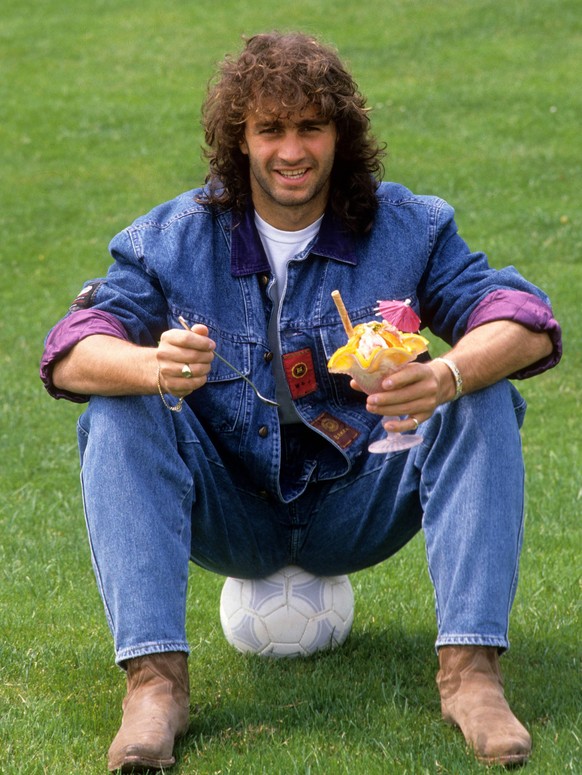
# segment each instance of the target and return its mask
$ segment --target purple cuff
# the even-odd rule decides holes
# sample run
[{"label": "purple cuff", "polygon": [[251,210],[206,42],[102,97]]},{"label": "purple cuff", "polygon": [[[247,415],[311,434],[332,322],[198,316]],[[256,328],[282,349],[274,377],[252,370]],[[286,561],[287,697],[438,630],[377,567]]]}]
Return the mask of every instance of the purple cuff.
[{"label": "purple cuff", "polygon": [[486,323],[498,320],[511,320],[518,323],[535,332],[546,332],[550,337],[554,348],[550,355],[509,376],[513,379],[523,379],[528,378],[554,367],[560,361],[562,354],[562,341],[560,325],[553,316],[551,307],[538,297],[526,292],[506,289],[501,289],[491,293],[480,302],[470,315],[467,326],[467,332]]},{"label": "purple cuff", "polygon": [[50,332],[46,340],[43,354],[40,365],[40,377],[50,395],[57,399],[64,398],[77,403],[88,402],[89,396],[74,393],[56,388],[52,380],[52,370],[55,362],[63,357],[80,341],[89,336],[98,334],[111,336],[129,341],[128,334],[123,326],[115,316],[105,311],[90,309],[75,311],[61,320]]}]

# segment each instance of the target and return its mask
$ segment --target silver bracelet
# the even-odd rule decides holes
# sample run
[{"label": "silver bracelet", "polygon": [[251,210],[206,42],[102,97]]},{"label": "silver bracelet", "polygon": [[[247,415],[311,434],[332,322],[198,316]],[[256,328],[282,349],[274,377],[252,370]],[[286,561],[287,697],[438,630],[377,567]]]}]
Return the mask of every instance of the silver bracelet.
[{"label": "silver bracelet", "polygon": [[463,393],[463,381],[462,376],[456,364],[450,359],[441,357],[433,358],[433,362],[442,362],[449,368],[453,376],[455,383],[455,394],[452,400],[457,400]]}]

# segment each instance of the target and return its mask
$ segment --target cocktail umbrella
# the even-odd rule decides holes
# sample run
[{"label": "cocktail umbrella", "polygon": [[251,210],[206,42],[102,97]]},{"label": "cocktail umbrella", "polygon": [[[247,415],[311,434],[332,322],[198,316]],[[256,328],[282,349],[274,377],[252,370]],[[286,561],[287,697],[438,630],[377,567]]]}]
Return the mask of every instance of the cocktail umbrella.
[{"label": "cocktail umbrella", "polygon": [[404,301],[393,300],[387,301],[378,300],[378,306],[375,310],[377,314],[401,331],[409,333],[416,333],[419,331],[421,320],[411,306],[411,300],[407,299]]}]

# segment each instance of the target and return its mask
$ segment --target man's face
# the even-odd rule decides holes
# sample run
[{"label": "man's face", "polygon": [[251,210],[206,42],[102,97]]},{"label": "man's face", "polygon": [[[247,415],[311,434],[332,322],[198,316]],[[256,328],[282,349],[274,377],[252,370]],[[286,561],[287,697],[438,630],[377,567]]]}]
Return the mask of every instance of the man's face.
[{"label": "man's face", "polygon": [[272,113],[254,112],[247,117],[241,150],[249,159],[251,192],[255,209],[262,218],[275,228],[292,231],[304,228],[312,223],[323,214],[328,200],[331,171],[334,163],[337,134],[335,123],[321,119],[314,107],[288,117],[278,117]]}]

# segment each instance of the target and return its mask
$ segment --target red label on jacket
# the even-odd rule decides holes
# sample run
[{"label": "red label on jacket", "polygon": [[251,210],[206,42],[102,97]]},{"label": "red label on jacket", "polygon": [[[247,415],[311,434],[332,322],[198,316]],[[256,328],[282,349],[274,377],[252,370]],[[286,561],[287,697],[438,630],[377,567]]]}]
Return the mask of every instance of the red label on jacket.
[{"label": "red label on jacket", "polygon": [[311,351],[308,347],[301,350],[283,355],[282,361],[287,382],[293,399],[297,399],[305,396],[313,392],[317,389],[317,384]]},{"label": "red label on jacket", "polygon": [[325,434],[343,449],[351,445],[356,438],[360,435],[360,432],[327,412],[323,412],[312,422],[312,426],[316,428]]}]

